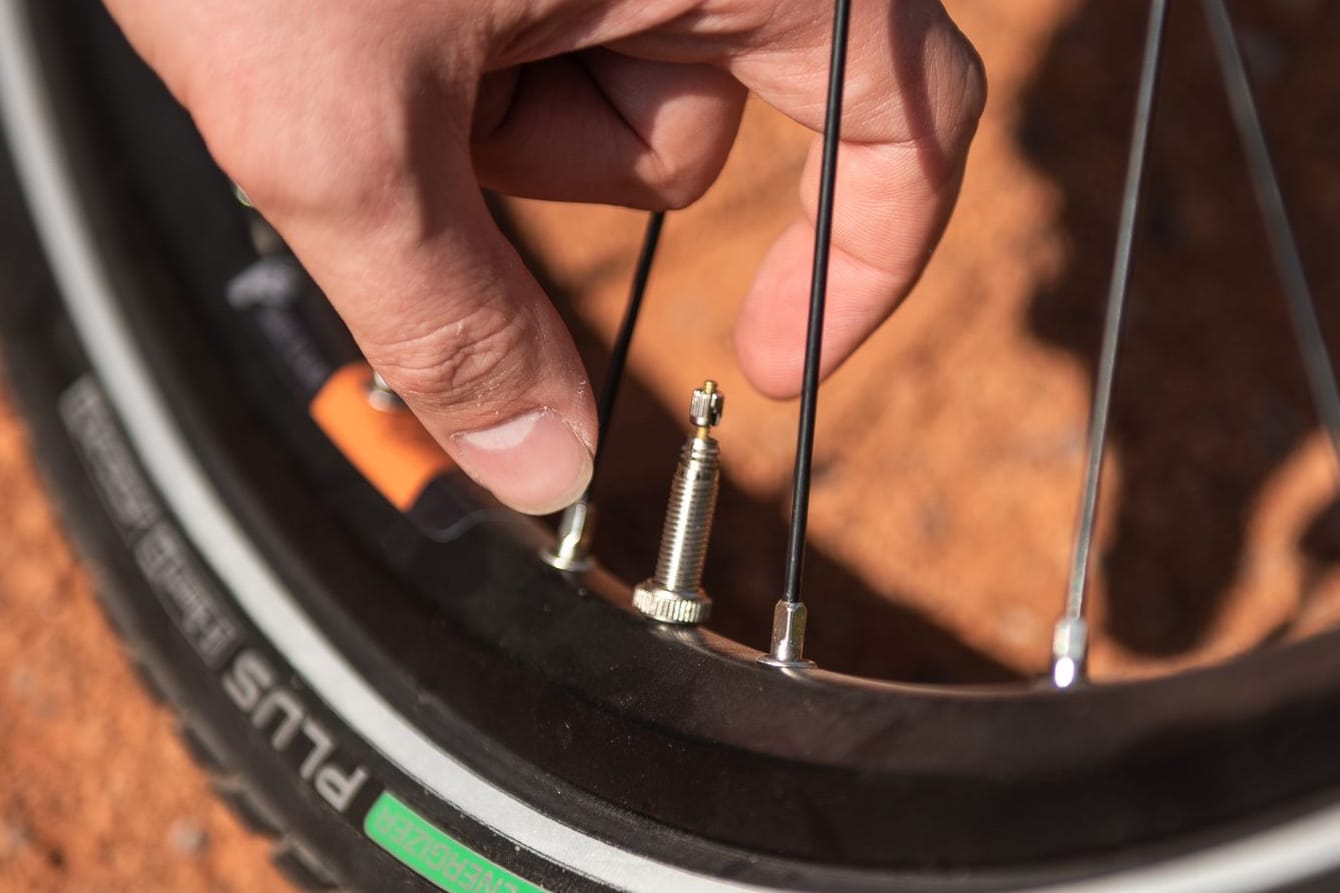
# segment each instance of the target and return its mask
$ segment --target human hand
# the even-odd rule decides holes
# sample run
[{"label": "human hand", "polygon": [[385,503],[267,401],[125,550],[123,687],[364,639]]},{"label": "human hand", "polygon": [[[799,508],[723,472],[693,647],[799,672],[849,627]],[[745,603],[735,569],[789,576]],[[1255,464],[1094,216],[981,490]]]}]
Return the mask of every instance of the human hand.
[{"label": "human hand", "polygon": [[[369,360],[464,471],[512,507],[538,515],[575,501],[589,481],[597,425],[587,377],[567,330],[487,211],[479,188],[553,200],[611,203],[649,209],[682,207],[699,197],[718,175],[734,139],[747,90],[817,132],[823,124],[831,22],[830,4],[816,0],[398,0],[335,4],[310,0],[105,0],[131,41],[193,115],[217,161],[280,232],[333,303]],[[885,319],[918,278],[949,216],[986,92],[977,55],[935,0],[857,0],[854,4],[822,368],[827,374]],[[819,166],[817,140],[800,184],[804,214],[781,235],[755,278],[736,327],[736,349],[746,377],[768,396],[792,396],[799,390]]]}]

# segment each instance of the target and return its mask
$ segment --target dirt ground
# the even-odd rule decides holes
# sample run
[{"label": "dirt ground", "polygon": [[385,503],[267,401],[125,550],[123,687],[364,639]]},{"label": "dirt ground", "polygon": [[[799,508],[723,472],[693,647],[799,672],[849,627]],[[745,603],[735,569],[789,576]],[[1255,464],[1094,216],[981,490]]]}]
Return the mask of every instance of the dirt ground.
[{"label": "dirt ground", "polygon": [[[829,667],[905,679],[977,680],[1031,677],[1045,666],[1051,624],[1062,599],[1082,459],[1085,424],[1143,21],[1134,3],[956,0],[950,9],[986,60],[992,91],[956,216],[923,281],[901,312],[824,390],[808,576],[813,656]],[[1323,628],[1340,618],[1340,536],[1333,459],[1316,427],[1195,4],[1175,5],[1120,376],[1093,594],[1094,674],[1106,678],[1162,671]],[[0,891],[260,891],[284,888],[255,841],[212,799],[165,716],[141,690],[102,617],[36,479],[21,422],[0,406]],[[762,646],[777,585],[796,408],[754,396],[731,359],[730,325],[755,263],[796,206],[794,183],[805,153],[805,137],[765,108],[754,106],[724,179],[700,205],[670,218],[600,499],[605,516],[630,519],[599,545],[608,564],[631,577],[646,575],[688,388],[712,375],[730,397],[721,437],[728,476],[707,581],[718,602],[718,629]],[[1340,94],[1332,89],[1340,5],[1284,0],[1246,7],[1243,36],[1328,333],[1340,327],[1339,176],[1327,168],[1340,150]],[[516,232],[544,254],[543,273],[597,371],[619,316],[642,218],[632,212],[519,203],[509,209]]]}]

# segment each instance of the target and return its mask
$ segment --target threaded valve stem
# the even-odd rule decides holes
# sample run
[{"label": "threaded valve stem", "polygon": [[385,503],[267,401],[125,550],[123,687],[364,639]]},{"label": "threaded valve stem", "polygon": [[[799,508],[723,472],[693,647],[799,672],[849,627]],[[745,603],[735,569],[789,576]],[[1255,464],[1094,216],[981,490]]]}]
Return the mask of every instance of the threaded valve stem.
[{"label": "threaded valve stem", "polygon": [[719,422],[724,405],[724,397],[713,380],[694,391],[690,406],[690,420],[695,430],[683,447],[673,481],[654,575],[634,588],[633,604],[639,611],[662,623],[695,624],[706,620],[712,603],[702,588],[701,581],[719,486],[719,445],[709,432]]}]

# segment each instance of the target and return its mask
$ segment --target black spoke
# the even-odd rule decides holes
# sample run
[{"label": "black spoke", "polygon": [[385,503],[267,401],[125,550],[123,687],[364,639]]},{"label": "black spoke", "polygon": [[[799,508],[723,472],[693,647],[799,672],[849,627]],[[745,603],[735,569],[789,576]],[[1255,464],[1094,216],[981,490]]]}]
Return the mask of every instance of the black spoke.
[{"label": "black spoke", "polygon": [[1065,611],[1055,630],[1052,678],[1057,687],[1066,687],[1083,677],[1088,634],[1083,620],[1102,465],[1106,449],[1108,422],[1130,272],[1134,235],[1152,120],[1168,0],[1152,0],[1141,68],[1115,250],[1089,426],[1088,448],[1081,502],[1071,562]]},{"label": "black spoke", "polygon": [[[627,359],[636,329],[658,247],[666,213],[657,210],[649,215],[625,311],[612,348],[598,404],[598,442],[593,464],[597,473],[605,451],[611,421],[624,376]],[[592,482],[584,498],[589,500],[595,483],[594,472]]]},{"label": "black spoke", "polygon": [[823,327],[831,243],[837,162],[841,136],[841,124],[851,0],[836,0],[835,7],[813,266],[800,408],[783,594],[774,621],[772,659],[784,665],[798,663],[803,645],[804,616],[800,607],[812,466]]},{"label": "black spoke", "polygon": [[836,4],[817,220],[803,377],[783,599],[793,603],[801,600],[802,574],[808,515],[823,325],[826,300],[837,161],[840,138],[850,0],[837,0]]},{"label": "black spoke", "polygon": [[597,408],[598,437],[591,482],[580,499],[566,509],[559,523],[556,542],[552,551],[542,553],[541,557],[553,566],[566,571],[582,570],[589,565],[588,556],[592,514],[592,499],[602,458],[606,452],[612,418],[624,377],[628,355],[637,326],[664,224],[665,212],[657,210],[649,215],[625,311],[613,345]]},{"label": "black spoke", "polygon": [[1289,308],[1310,388],[1321,422],[1326,429],[1336,454],[1340,459],[1340,394],[1310,289],[1269,153],[1267,143],[1229,15],[1223,0],[1204,0],[1203,5],[1219,62],[1232,113],[1246,157],[1252,183],[1265,224],[1267,238]]}]

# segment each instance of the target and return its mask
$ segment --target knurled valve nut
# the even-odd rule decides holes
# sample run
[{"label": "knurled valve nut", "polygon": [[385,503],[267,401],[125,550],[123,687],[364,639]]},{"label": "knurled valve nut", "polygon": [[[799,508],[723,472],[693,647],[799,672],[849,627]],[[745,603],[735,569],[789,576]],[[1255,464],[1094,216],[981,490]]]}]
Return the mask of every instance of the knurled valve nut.
[{"label": "knurled valve nut", "polygon": [[711,609],[711,599],[701,591],[695,594],[673,592],[656,586],[652,579],[638,585],[633,592],[633,605],[641,613],[658,622],[676,624],[698,624],[706,621]]}]

